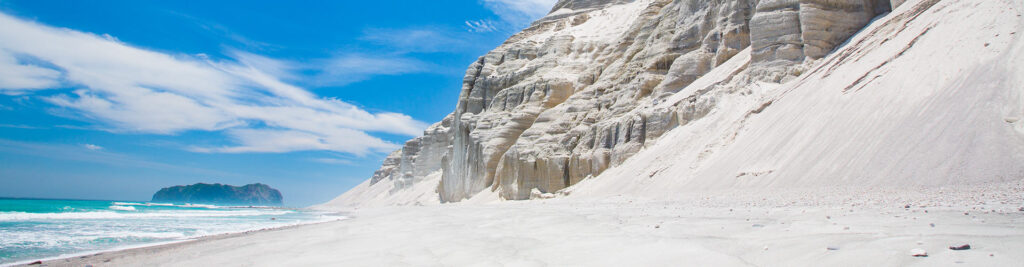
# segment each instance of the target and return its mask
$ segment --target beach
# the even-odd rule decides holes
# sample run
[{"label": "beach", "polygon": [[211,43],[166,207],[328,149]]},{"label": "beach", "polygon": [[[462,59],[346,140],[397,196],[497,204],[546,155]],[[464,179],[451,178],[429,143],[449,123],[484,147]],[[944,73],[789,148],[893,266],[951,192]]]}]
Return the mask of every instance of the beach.
[{"label": "beach", "polygon": [[343,215],[332,212],[274,207],[226,206],[97,200],[22,199],[0,198],[0,266],[46,259],[86,255],[99,252],[150,246],[192,240],[203,237],[283,227],[344,219]]},{"label": "beach", "polygon": [[[167,242],[148,245],[138,246],[101,252],[77,254],[52,258],[43,260],[25,262],[12,266],[73,266],[104,265],[109,264],[116,259],[134,255],[153,255],[159,253],[168,253],[177,249],[205,242],[210,242],[224,239],[241,238],[258,233],[286,230],[306,226],[310,226],[314,224],[306,224],[302,225],[296,225],[233,233],[212,235],[188,240]],[[321,222],[316,224],[331,223],[329,222]]]},{"label": "beach", "polygon": [[36,266],[1024,266],[1024,8],[1024,0],[972,1],[936,0],[767,0],[690,1],[648,0],[410,1],[399,4],[370,1],[327,1],[290,5],[255,3],[136,1],[71,5],[59,2],[0,0],[0,129],[0,263]]},{"label": "beach", "polygon": [[[995,184],[983,187],[922,189],[865,193],[825,190],[781,192],[736,191],[705,194],[685,194],[675,199],[645,199],[625,196],[600,199],[563,198],[526,201],[505,201],[429,206],[389,207],[350,209],[350,219],[316,224],[203,238],[193,241],[43,262],[43,266],[448,266],[779,266],[1012,266],[1024,261],[1024,213],[1020,210],[1022,197],[1020,184]],[[970,245],[970,250],[953,250],[948,247]],[[927,253],[927,257],[914,257],[918,249]]]}]

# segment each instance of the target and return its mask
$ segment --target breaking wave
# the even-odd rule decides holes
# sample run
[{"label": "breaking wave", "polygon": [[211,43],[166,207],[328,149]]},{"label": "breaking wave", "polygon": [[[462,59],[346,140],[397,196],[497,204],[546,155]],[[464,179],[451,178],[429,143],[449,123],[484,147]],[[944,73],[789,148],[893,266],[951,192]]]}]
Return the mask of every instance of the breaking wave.
[{"label": "breaking wave", "polygon": [[107,208],[113,210],[126,211],[133,211],[137,210],[133,207],[131,206],[124,206],[112,205],[114,206],[110,206]]},{"label": "breaking wave", "polygon": [[[0,221],[52,220],[100,219],[121,219],[144,218],[174,218],[205,217],[224,217],[247,216],[276,215],[283,215],[295,212],[290,210],[225,210],[203,211],[188,211],[176,210],[174,211],[167,211],[145,212],[129,213],[109,211],[73,212],[51,213],[2,212],[0,212]],[[129,208],[134,211],[134,208],[121,206],[111,206],[110,209],[125,211]]]}]

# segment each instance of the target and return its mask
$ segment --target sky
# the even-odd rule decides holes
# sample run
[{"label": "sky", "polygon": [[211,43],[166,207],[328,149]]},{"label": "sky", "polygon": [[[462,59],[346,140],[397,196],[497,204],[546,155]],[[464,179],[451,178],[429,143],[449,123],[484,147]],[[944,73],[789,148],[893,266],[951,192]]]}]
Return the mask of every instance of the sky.
[{"label": "sky", "polygon": [[239,185],[260,182],[281,190],[286,205],[298,207],[325,202],[369,178],[387,154],[454,110],[465,70],[473,61],[549,11],[555,0],[370,1],[88,1],[0,0],[0,197],[63,198],[144,201],[162,187],[203,182]]}]

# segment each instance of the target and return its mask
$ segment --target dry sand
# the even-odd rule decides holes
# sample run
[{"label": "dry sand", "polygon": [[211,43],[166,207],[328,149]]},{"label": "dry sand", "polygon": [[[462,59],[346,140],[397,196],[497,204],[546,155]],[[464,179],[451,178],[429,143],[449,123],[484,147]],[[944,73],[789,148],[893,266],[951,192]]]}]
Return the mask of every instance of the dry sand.
[{"label": "dry sand", "polygon": [[[266,266],[324,265],[337,266],[747,266],[1022,266],[1024,255],[1024,186],[1019,182],[954,188],[939,188],[890,191],[865,189],[829,190],[816,189],[766,192],[739,191],[680,196],[674,200],[645,200],[623,197],[599,199],[559,199],[462,204],[437,206],[354,209],[349,220],[214,237],[188,242],[44,262],[44,266]],[[953,251],[947,247],[970,244],[971,250]],[[928,257],[912,257],[914,248],[927,251]]]}]

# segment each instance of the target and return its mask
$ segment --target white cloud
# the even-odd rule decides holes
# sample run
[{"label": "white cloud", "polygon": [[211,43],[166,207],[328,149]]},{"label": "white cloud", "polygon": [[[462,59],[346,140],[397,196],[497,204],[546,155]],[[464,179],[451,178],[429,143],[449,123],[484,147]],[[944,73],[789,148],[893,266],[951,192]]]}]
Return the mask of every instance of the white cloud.
[{"label": "white cloud", "polygon": [[546,15],[558,0],[483,0],[484,6],[491,10],[503,20],[518,28],[524,27],[528,25],[533,21]]},{"label": "white cloud", "polygon": [[305,150],[317,150],[342,151],[358,155],[363,155],[370,152],[387,152],[400,148],[397,145],[383,141],[364,132],[344,128],[338,129],[339,133],[330,135],[324,135],[302,131],[288,130],[258,129],[238,129],[228,130],[227,134],[239,145],[213,148],[203,147],[194,147],[189,150],[197,152],[209,153],[213,152],[220,153],[275,153]]},{"label": "white cloud", "polygon": [[[371,54],[350,53],[342,54],[326,59],[310,60],[306,62],[299,62],[274,59],[242,51],[232,50],[228,52],[238,63],[248,68],[237,68],[237,66],[226,66],[227,71],[237,72],[244,76],[253,75],[268,76],[275,83],[279,83],[283,80],[302,82],[316,86],[342,86],[353,83],[366,80],[374,76],[385,75],[396,75],[412,73],[436,73],[442,70],[430,63],[402,55],[409,52],[438,52],[433,47],[445,47],[450,50],[451,45],[443,46],[437,43],[440,37],[428,37],[424,35],[409,35],[404,38],[398,34],[392,36],[375,36],[367,40],[395,47],[397,51],[386,54]],[[306,72],[305,76],[295,75],[299,72]],[[418,40],[423,42],[414,42]]]},{"label": "white cloud", "polygon": [[82,145],[87,149],[92,150],[101,150],[104,148],[102,147],[97,145],[91,144],[86,144]]},{"label": "white cloud", "polygon": [[[217,148],[191,148],[196,151],[236,153],[249,152],[283,152],[303,150],[326,150],[358,154],[395,148],[396,145],[372,136],[367,131],[417,136],[427,125],[406,115],[394,113],[371,113],[337,99],[323,98],[280,80],[291,68],[288,64],[251,54],[233,53],[237,61],[214,61],[203,56],[171,55],[138,48],[119,42],[114,38],[47,26],[25,21],[0,13],[0,50],[13,57],[26,56],[61,70],[53,70],[8,60],[1,62],[22,72],[3,72],[0,77],[7,81],[8,76],[33,82],[19,82],[23,88],[42,89],[60,84],[80,89],[44,98],[50,103],[71,111],[86,119],[98,121],[113,127],[113,131],[166,134],[195,130],[208,131],[224,131],[236,144]],[[420,71],[425,67],[422,62],[352,56],[333,59],[323,72],[352,79],[373,74],[397,74]]]},{"label": "white cloud", "polygon": [[152,161],[131,155],[110,152],[99,149],[83,149],[79,146],[67,144],[37,143],[0,139],[0,152],[62,160],[66,160],[132,168],[147,168],[161,170],[192,173],[209,176],[226,177],[238,177],[239,175],[234,173],[198,168]]},{"label": "white cloud", "polygon": [[482,19],[484,20],[465,21],[465,25],[469,28],[469,31],[474,32],[479,32],[483,33],[488,32],[493,32],[499,30],[495,24],[492,20],[486,19]]},{"label": "white cloud", "polygon": [[[294,73],[296,71],[308,68],[300,63],[275,59],[235,49],[232,49],[227,52],[231,56],[241,64],[255,69],[279,79],[292,80],[300,78]],[[206,55],[201,55],[202,57],[206,57]]]},{"label": "white cloud", "polygon": [[242,119],[217,108],[201,104],[196,99],[178,94],[167,92],[161,92],[141,87],[129,87],[119,91],[110,92],[102,89],[98,90],[75,90],[72,95],[64,94],[46,98],[51,104],[85,112],[87,116],[107,122],[116,129],[128,132],[136,132],[166,134],[171,134],[186,130],[197,130],[214,131],[236,126],[244,125]]},{"label": "white cloud", "polygon": [[19,63],[15,57],[4,50],[0,48],[0,93],[11,94],[18,94],[23,93],[28,90],[34,90],[52,88],[58,86],[61,73],[57,70]]},{"label": "white cloud", "polygon": [[374,75],[395,75],[411,73],[436,72],[438,68],[429,63],[415,59],[402,56],[376,55],[374,56],[359,54],[344,54],[322,62],[319,68],[321,72],[316,77],[317,84],[322,85],[330,85],[339,86],[351,83],[365,80]]},{"label": "white cloud", "polygon": [[325,164],[334,165],[351,165],[355,164],[352,161],[343,159],[335,158],[315,158],[310,160],[312,160],[312,161]]},{"label": "white cloud", "polygon": [[44,128],[29,125],[19,124],[0,124],[0,128],[5,128],[24,129],[32,130],[37,129],[42,129]]},{"label": "white cloud", "polygon": [[467,47],[476,45],[472,39],[473,36],[465,32],[459,32],[433,27],[418,27],[416,28],[393,29],[375,28],[366,29],[360,39],[366,41],[379,45],[392,48],[399,53],[416,52],[453,52],[463,50]]}]

